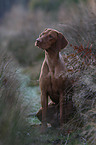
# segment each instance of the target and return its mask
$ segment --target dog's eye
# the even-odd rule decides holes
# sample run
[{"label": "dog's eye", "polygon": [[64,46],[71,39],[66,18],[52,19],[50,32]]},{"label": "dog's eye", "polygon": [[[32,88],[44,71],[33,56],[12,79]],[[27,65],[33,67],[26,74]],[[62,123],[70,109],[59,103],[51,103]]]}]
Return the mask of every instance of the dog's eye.
[{"label": "dog's eye", "polygon": [[42,33],[38,36],[41,37],[46,33]]},{"label": "dog's eye", "polygon": [[49,38],[53,38],[53,36],[51,35],[49,35]]}]

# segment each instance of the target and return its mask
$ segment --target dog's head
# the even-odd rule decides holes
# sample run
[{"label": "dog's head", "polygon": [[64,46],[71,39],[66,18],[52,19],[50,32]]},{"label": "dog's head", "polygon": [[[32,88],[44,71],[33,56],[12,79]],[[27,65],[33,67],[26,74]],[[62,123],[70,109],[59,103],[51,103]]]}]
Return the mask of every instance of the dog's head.
[{"label": "dog's head", "polygon": [[60,52],[61,50],[61,49],[65,48],[67,46],[68,42],[65,38],[62,33],[58,32],[57,30],[51,29],[47,28],[49,29],[44,29],[46,30],[42,32],[39,36],[40,37],[36,39],[35,46],[39,46],[38,47],[43,49],[46,50],[47,50],[53,47],[57,48]]}]

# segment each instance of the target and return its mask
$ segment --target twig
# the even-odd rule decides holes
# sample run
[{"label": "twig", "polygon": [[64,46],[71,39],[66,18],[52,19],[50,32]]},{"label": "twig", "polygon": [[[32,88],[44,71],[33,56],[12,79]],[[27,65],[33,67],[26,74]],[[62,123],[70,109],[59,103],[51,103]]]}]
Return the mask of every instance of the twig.
[{"label": "twig", "polygon": [[69,138],[70,133],[68,133],[67,139],[65,143],[65,145],[67,145]]}]

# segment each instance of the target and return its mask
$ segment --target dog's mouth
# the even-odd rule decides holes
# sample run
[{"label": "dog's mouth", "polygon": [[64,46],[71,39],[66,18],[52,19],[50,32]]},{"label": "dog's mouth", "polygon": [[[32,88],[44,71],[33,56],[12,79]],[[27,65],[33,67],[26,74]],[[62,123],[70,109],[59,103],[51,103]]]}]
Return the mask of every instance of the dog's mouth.
[{"label": "dog's mouth", "polygon": [[38,46],[37,40],[35,43],[35,46]]},{"label": "dog's mouth", "polygon": [[35,44],[35,46],[39,47],[40,49],[41,47],[41,46],[40,42],[36,41]]},{"label": "dog's mouth", "polygon": [[35,43],[36,44],[34,45],[39,47],[41,45],[42,41],[42,40],[43,39],[37,38]]},{"label": "dog's mouth", "polygon": [[47,49],[47,47],[46,43],[42,42],[42,40],[38,39],[36,39],[35,46],[36,46],[44,50],[48,49],[49,47]]}]

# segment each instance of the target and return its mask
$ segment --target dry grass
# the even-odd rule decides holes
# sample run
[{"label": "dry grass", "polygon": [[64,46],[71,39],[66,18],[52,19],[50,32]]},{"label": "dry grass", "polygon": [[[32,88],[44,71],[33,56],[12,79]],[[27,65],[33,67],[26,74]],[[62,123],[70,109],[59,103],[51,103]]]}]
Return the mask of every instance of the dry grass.
[{"label": "dry grass", "polygon": [[17,64],[11,55],[6,51],[4,51],[1,47],[0,49],[0,86],[0,145],[15,145],[19,144],[21,145],[24,139],[24,133],[25,131],[27,135],[27,131],[26,130],[28,126],[28,123],[25,116],[26,112],[26,110],[22,105],[22,101],[23,97],[21,92],[20,91],[20,79],[17,73]]},{"label": "dry grass", "polygon": [[[83,121],[83,129],[81,134],[82,134],[84,139],[86,143],[94,145],[96,144],[96,121],[95,123],[96,117],[96,112],[93,110],[96,110],[96,61],[96,54],[95,56],[96,50],[96,6],[95,8],[96,2],[93,0],[86,5],[82,4],[81,2],[79,6],[75,5],[73,10],[71,7],[71,12],[68,17],[73,19],[63,19],[62,20],[64,24],[60,25],[61,26],[69,41],[69,47],[70,51],[68,51],[68,49],[65,50],[68,55],[65,55],[65,61],[67,60],[66,64],[69,69],[70,73],[69,73],[71,77],[75,77],[76,79],[76,83],[74,84],[74,88],[75,92],[73,98],[75,104],[79,114],[82,119],[81,124]],[[75,127],[77,123],[78,125],[78,120],[75,119],[73,122],[75,121]],[[66,15],[67,14],[63,12],[65,11],[62,7],[62,14]],[[78,126],[75,128],[77,131]],[[71,124],[72,126],[72,121]]]}]

